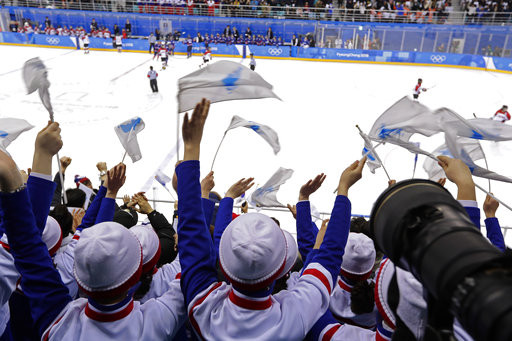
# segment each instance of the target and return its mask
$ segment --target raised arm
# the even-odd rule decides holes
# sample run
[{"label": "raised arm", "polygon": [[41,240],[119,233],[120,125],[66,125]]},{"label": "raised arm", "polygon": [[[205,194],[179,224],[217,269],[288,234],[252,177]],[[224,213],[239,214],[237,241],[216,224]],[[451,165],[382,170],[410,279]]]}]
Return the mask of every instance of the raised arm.
[{"label": "raised arm", "polygon": [[[61,182],[60,176],[58,172],[57,172],[54,177],[54,182],[56,183],[56,187],[53,196],[51,204],[51,206],[55,206],[58,204],[62,204],[62,195],[63,185]],[[70,164],[72,160],[70,157],[65,156],[60,158],[59,162],[61,163],[61,168],[63,179],[65,179],[65,173],[67,168]]]},{"label": "raised arm", "polygon": [[184,162],[180,163],[176,168],[178,196],[178,218],[179,257],[182,270],[181,285],[185,298],[185,302],[187,306],[197,294],[201,292],[217,281],[216,262],[215,250],[208,228],[205,223],[201,203],[201,191],[199,179],[200,173],[199,164],[200,144],[204,126],[209,110],[210,102],[203,99],[201,103],[197,104],[190,120],[188,114],[185,115],[182,129],[184,144]]},{"label": "raised arm", "polygon": [[255,178],[247,178],[249,179],[242,178],[230,187],[227,192],[225,197],[220,201],[219,206],[216,217],[213,239],[217,258],[218,259],[219,250],[219,246],[221,238],[227,226],[231,223],[232,219],[233,208],[234,200],[239,197],[254,185],[253,180]]},{"label": "raised arm", "polygon": [[[337,195],[332,213],[321,245],[311,263],[319,263],[332,274],[332,283],[336,283],[336,279],[338,275],[342,260],[350,229],[351,208],[351,204],[348,198],[348,189],[362,177],[362,171],[366,160],[366,156],[362,161],[357,161],[350,165],[342,174],[340,178]],[[307,269],[304,274],[308,271]]]},{"label": "raised arm", "polygon": [[302,186],[299,193],[299,201],[296,206],[296,217],[297,239],[299,251],[303,260],[306,260],[309,253],[313,248],[318,230],[311,217],[310,196],[319,189],[326,177],[323,173],[318,175],[313,179],[311,179]]},{"label": "raised arm", "polygon": [[95,220],[95,224],[107,221],[112,221],[114,216],[115,208],[115,199],[117,195],[120,188],[124,185],[126,178],[126,168],[125,164],[121,163],[108,171],[106,183],[107,189],[105,196],[101,201],[100,207],[97,215]]},{"label": "raised arm", "polygon": [[484,212],[486,216],[485,222],[486,230],[487,237],[492,244],[502,251],[505,251],[506,249],[504,238],[499,222],[495,214],[499,206],[499,202],[493,198],[489,195],[487,195],[483,207]]},{"label": "raised arm", "polygon": [[445,172],[447,178],[457,186],[457,199],[459,202],[465,209],[468,215],[476,228],[480,230],[480,211],[477,205],[475,187],[471,173],[467,165],[462,160],[450,158],[445,156],[438,156],[439,164]]},{"label": "raised arm", "polygon": [[10,249],[17,269],[21,276],[21,284],[25,295],[30,302],[32,317],[40,335],[52,322],[71,300],[67,289],[62,282],[58,272],[54,267],[46,246],[41,239],[40,232],[37,228],[28,195],[28,191],[24,188],[22,179],[16,165],[12,159],[4,153],[0,151],[0,205],[3,212],[3,222],[9,241]]},{"label": "raised arm", "polygon": [[52,161],[53,157],[62,147],[59,124],[57,123],[48,122],[47,126],[39,132],[36,138],[34,154],[32,166],[32,171],[27,182],[27,188],[33,212],[35,217],[38,230],[42,233],[45,227],[56,186],[52,179]]},{"label": "raised arm", "polygon": [[207,175],[201,182],[201,186],[202,206],[206,225],[209,227],[211,223],[212,218],[215,207],[215,203],[213,201],[209,200],[209,196],[211,191],[215,185],[214,180],[214,172],[210,171]]}]

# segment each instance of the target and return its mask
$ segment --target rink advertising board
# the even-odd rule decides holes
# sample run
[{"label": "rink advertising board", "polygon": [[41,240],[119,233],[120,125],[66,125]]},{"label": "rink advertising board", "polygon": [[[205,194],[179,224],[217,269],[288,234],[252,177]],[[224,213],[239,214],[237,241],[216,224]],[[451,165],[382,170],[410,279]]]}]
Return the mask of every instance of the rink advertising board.
[{"label": "rink advertising board", "polygon": [[[458,67],[476,69],[494,70],[512,72],[512,58],[486,57],[477,55],[463,54],[393,51],[369,50],[323,48],[293,48],[289,46],[265,46],[241,45],[209,44],[213,56],[232,57],[238,58],[248,56],[251,52],[258,58],[281,59],[294,59],[303,60],[378,63],[386,64],[387,63],[413,65],[424,65]],[[0,32],[0,44],[15,45],[29,45],[47,47],[70,48],[80,48],[77,44],[77,38],[73,37],[37,34],[27,34],[7,32]],[[147,53],[150,45],[146,39],[123,39],[123,50],[134,52],[142,52]],[[112,39],[96,38],[90,38],[90,48],[98,50],[114,50]],[[175,48],[175,54],[186,54],[186,45],[177,41]],[[194,44],[192,52],[196,54],[202,54],[205,49],[204,44]]]}]

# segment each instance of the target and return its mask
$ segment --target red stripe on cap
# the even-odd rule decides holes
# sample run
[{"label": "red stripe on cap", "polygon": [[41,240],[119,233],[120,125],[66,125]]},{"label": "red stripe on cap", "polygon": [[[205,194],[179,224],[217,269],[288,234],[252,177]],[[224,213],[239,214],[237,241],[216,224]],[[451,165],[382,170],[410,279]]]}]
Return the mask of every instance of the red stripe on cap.
[{"label": "red stripe on cap", "polygon": [[158,247],[158,248],[155,254],[151,260],[142,266],[142,273],[145,274],[153,271],[160,257],[161,251],[160,241]]},{"label": "red stripe on cap", "polygon": [[76,234],[74,234],[72,238],[74,240],[79,240],[80,239],[80,235]]},{"label": "red stripe on cap", "polygon": [[375,303],[380,314],[383,319],[393,330],[397,328],[396,327],[387,314],[383,307],[379,293],[380,282],[382,273],[382,270],[384,266],[390,260],[388,259],[387,259],[382,262],[381,266],[380,266],[377,274],[376,283],[374,290]]},{"label": "red stripe on cap", "polygon": [[252,310],[265,310],[271,307],[272,305],[272,301],[270,297],[263,301],[259,301],[251,300],[237,296],[234,292],[235,291],[231,290],[229,296],[230,301],[234,303],[236,305],[242,308]]},{"label": "red stripe on cap", "polygon": [[193,328],[195,329],[200,338],[200,339],[204,340],[204,338],[201,333],[199,326],[193,315],[193,312],[194,308],[201,304],[210,294],[220,286],[222,285],[222,282],[217,282],[203,297],[199,298],[189,311],[189,318]]},{"label": "red stripe on cap", "polygon": [[372,273],[373,267],[370,270],[370,271],[364,274],[358,275],[350,273],[342,269],[340,269],[340,273],[343,277],[353,281],[363,281],[368,279]]},{"label": "red stripe on cap", "polygon": [[90,308],[89,304],[88,302],[85,308],[85,315],[91,319],[100,322],[112,322],[120,320],[129,315],[133,309],[134,304],[132,299],[127,306],[121,310],[117,312],[109,314],[102,312],[98,312]]},{"label": "red stripe on cap", "polygon": [[81,286],[77,280],[77,283],[81,290],[90,297],[94,299],[99,299],[112,297],[120,295],[126,292],[138,282],[142,273],[142,249],[141,252],[141,257],[138,269],[135,272],[131,277],[119,286],[110,290],[102,291],[90,291]]},{"label": "red stripe on cap", "polygon": [[266,288],[272,284],[282,272],[285,266],[286,260],[286,256],[284,261],[276,272],[270,277],[264,281],[252,284],[239,282],[235,279],[231,278],[224,269],[221,262],[219,262],[221,270],[225,277],[229,279],[229,282],[233,284],[234,287],[244,290],[251,291],[255,291]]},{"label": "red stripe on cap", "polygon": [[322,338],[322,341],[329,341],[341,326],[342,325],[338,324],[332,327],[326,332]]},{"label": "red stripe on cap", "polygon": [[60,248],[62,243],[63,236],[62,234],[62,230],[60,230],[60,234],[58,242],[50,249],[49,248],[49,253],[52,258]]},{"label": "red stripe on cap", "polygon": [[320,271],[319,270],[310,268],[303,272],[302,276],[307,275],[311,275],[315,277],[321,281],[327,289],[330,296],[331,292],[331,289],[330,284],[326,276]]}]

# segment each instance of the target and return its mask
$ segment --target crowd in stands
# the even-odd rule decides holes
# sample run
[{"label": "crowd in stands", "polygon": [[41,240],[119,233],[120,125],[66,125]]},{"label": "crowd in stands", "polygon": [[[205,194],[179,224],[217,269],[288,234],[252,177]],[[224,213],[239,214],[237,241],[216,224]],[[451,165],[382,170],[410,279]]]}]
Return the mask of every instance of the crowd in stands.
[{"label": "crowd in stands", "polygon": [[132,29],[131,24],[127,18],[125,28],[120,29],[118,25],[114,25],[112,32],[106,27],[98,24],[94,18],[92,20],[87,31],[84,27],[80,26],[72,27],[74,26],[58,25],[56,27],[52,24],[50,19],[46,16],[44,24],[31,23],[30,20],[23,20],[23,25],[20,25],[17,21],[10,22],[9,29],[11,32],[40,34],[64,36],[80,37],[86,35],[86,34],[92,37],[101,38],[110,38],[121,35],[123,39],[131,37]]},{"label": "crowd in stands", "polygon": [[[319,230],[312,220],[310,198],[321,187],[326,177],[323,173],[306,182],[298,191],[298,204],[288,206],[296,221],[297,240],[279,226],[279,221],[262,213],[247,213],[247,204],[241,215],[233,213],[234,201],[254,185],[253,178],[245,178],[234,182],[223,198],[213,190],[215,184],[213,171],[200,180],[200,148],[210,103],[203,99],[190,115],[185,115],[182,130],[185,157],[176,166],[172,184],[179,197],[172,222],[152,208],[143,192],[125,196],[120,207],[115,203],[127,178],[126,165],[121,163],[108,170],[106,162],[97,163],[101,185],[96,189],[87,177],[75,176],[76,188],[66,189],[67,203],[63,205],[62,184],[57,174],[52,182],[52,159],[63,146],[58,123],[50,123],[37,134],[31,173],[20,172],[11,156],[0,150],[0,234],[2,238],[0,249],[0,318],[0,334],[14,339],[75,340],[190,340],[192,333],[204,340],[380,340],[391,340],[397,327],[411,339],[421,339],[425,332],[427,308],[422,284],[410,273],[397,267],[376,248],[365,218],[351,219],[350,191],[362,178],[366,157],[349,165],[341,174],[330,220],[324,220]],[[439,161],[448,179],[457,185],[457,199],[464,206],[475,229],[480,229],[480,211],[476,202],[475,185],[468,167],[460,160],[440,156]],[[496,214],[498,202],[488,196],[483,207],[488,238],[498,253],[506,249]],[[61,164],[64,175],[72,161],[70,157],[62,157]],[[456,334],[466,340],[472,339],[457,325]],[[94,191],[89,202],[85,195]]]}]

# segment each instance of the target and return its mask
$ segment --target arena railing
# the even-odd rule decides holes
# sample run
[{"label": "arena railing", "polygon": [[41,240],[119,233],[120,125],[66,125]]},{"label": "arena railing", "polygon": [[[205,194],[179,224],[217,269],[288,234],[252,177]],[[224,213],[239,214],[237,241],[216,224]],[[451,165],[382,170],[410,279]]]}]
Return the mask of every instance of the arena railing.
[{"label": "arena railing", "polygon": [[[168,215],[165,213],[173,212],[174,200],[165,200],[152,198],[148,198],[148,200],[152,205],[152,207],[165,215]],[[266,214],[270,216],[274,215],[275,213],[279,213],[291,215],[288,209],[284,207],[267,207],[259,208],[249,207],[249,212],[261,212]],[[328,212],[316,212],[316,217],[313,213],[313,218],[320,220],[329,219],[332,213]],[[512,230],[512,227],[506,226],[501,226],[504,236],[506,237],[508,230]],[[352,214],[352,217],[363,217],[369,220],[369,215],[359,214]],[[239,214],[241,213],[241,205],[234,205],[234,211]],[[117,197],[117,199],[122,200],[122,197]],[[480,226],[485,228],[485,224]]]},{"label": "arena railing", "polygon": [[320,20],[331,21],[358,22],[408,23],[423,24],[510,25],[512,21],[512,12],[476,12],[476,8],[471,8],[465,11],[427,10],[418,11],[402,10],[382,10],[361,8],[357,9],[302,7],[257,5],[240,5],[220,4],[210,7],[205,3],[196,2],[193,6],[179,5],[171,5],[170,0],[157,2],[111,1],[92,0],[88,1],[40,0],[0,0],[0,5],[9,6],[66,9],[88,11],[100,11],[157,14],[188,15],[223,17],[267,18],[280,19]]}]

